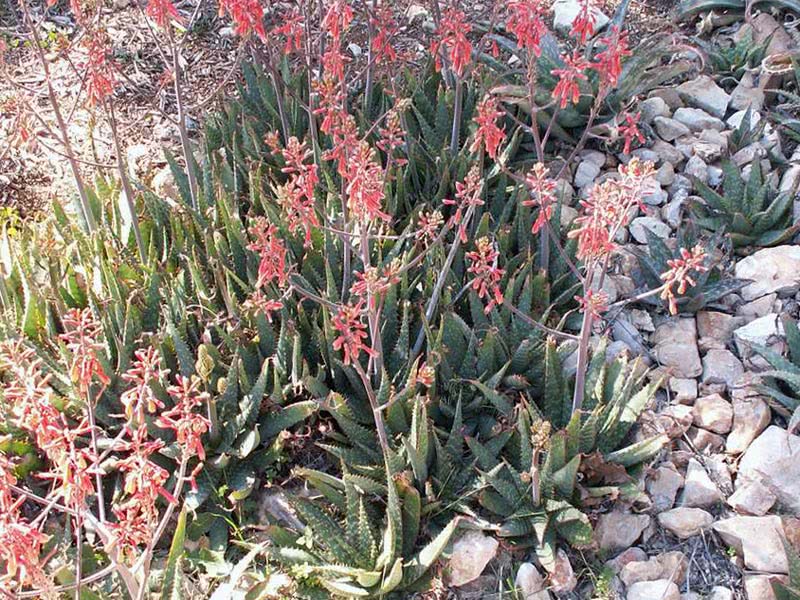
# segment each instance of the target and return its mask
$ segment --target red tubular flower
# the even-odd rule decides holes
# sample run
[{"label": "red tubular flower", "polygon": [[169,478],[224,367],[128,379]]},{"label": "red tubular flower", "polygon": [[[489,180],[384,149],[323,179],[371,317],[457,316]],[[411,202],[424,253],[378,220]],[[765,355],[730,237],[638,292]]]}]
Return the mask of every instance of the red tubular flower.
[{"label": "red tubular flower", "polygon": [[303,42],[305,27],[302,15],[296,7],[292,12],[281,17],[282,25],[274,27],[270,32],[270,36],[280,37],[285,40],[283,51],[285,55],[290,54],[295,51],[301,51],[303,48]]},{"label": "red tubular flower", "polygon": [[546,166],[542,163],[536,163],[526,177],[525,182],[530,193],[531,199],[522,202],[523,206],[535,206],[539,207],[539,212],[532,226],[532,233],[537,234],[549,221],[552,217],[553,207],[557,201],[555,191],[556,183],[553,179],[549,178]]},{"label": "red tubular flower", "polygon": [[394,63],[397,59],[397,53],[392,44],[392,38],[397,34],[397,25],[392,15],[391,4],[384,4],[378,11],[377,15],[371,18],[372,27],[375,33],[372,39],[371,47],[373,58],[376,64],[385,63]]},{"label": "red tubular flower", "polygon": [[338,43],[341,39],[343,33],[346,31],[353,19],[354,13],[347,0],[333,0],[330,4],[322,23],[322,28],[330,34],[334,41]]},{"label": "red tubular flower", "polygon": [[497,262],[499,255],[494,243],[487,237],[477,239],[476,246],[476,251],[466,252],[466,258],[472,263],[466,271],[474,276],[470,284],[481,299],[488,298],[487,304],[484,310],[486,314],[490,313],[494,306],[502,304],[504,300],[503,294],[499,284],[506,271],[498,267]]},{"label": "red tubular flower", "polygon": [[363,342],[368,336],[366,331],[367,327],[363,321],[364,303],[363,299],[356,304],[342,305],[332,319],[333,327],[339,334],[332,344],[335,350],[342,350],[344,364],[349,365],[357,362],[362,351],[371,356],[375,356],[376,352]]},{"label": "red tubular flower", "polygon": [[496,159],[498,148],[502,142],[506,137],[505,131],[496,124],[497,119],[504,116],[504,112],[498,109],[498,103],[496,98],[492,96],[486,96],[480,103],[477,108],[477,114],[474,120],[478,126],[475,139],[470,147],[470,152],[475,152],[483,145],[490,158]]},{"label": "red tubular flower", "polygon": [[678,311],[675,289],[677,285],[677,295],[684,295],[688,288],[695,286],[697,282],[691,275],[692,271],[699,273],[707,271],[708,267],[704,264],[707,257],[704,247],[697,245],[690,251],[685,248],[680,249],[681,258],[666,261],[670,269],[659,276],[666,284],[660,296],[662,300],[668,300],[670,313],[674,316]]},{"label": "red tubular flower", "polygon": [[154,414],[157,408],[164,408],[164,404],[155,396],[150,384],[161,380],[169,373],[169,369],[160,370],[160,355],[158,350],[152,346],[145,349],[135,350],[134,355],[135,359],[128,370],[121,377],[124,381],[134,384],[132,388],[126,391],[120,396],[120,400],[125,407],[125,416],[130,421],[136,414],[136,422],[140,423],[144,422],[144,411]]},{"label": "red tubular flower", "polygon": [[593,36],[595,25],[599,11],[594,4],[594,0],[579,0],[580,4],[579,12],[572,24],[570,35],[576,38],[581,44],[585,44],[587,40]]},{"label": "red tubular flower", "polygon": [[627,112],[625,115],[625,123],[619,126],[619,132],[624,140],[623,154],[629,154],[630,152],[632,143],[635,139],[640,143],[644,143],[645,139],[641,131],[639,130],[638,125],[641,115],[641,113],[632,114]]},{"label": "red tubular flower", "polygon": [[608,296],[606,292],[602,291],[588,290],[584,296],[575,296],[575,298],[578,302],[580,312],[589,312],[594,318],[599,319],[608,310]]},{"label": "red tubular flower", "polygon": [[194,409],[208,401],[209,393],[200,391],[202,381],[194,375],[190,378],[180,375],[176,375],[176,384],[168,387],[167,391],[176,403],[173,408],[161,414],[155,423],[161,428],[175,430],[177,444],[181,447],[183,459],[196,455],[202,462],[205,458],[205,452],[201,439],[202,435],[206,433],[210,426],[210,421],[201,414],[194,412]]},{"label": "red tubular flower", "polygon": [[456,210],[449,220],[450,226],[458,226],[458,234],[462,243],[467,243],[467,237],[465,225],[463,221],[470,206],[477,207],[485,204],[481,197],[483,186],[483,181],[478,165],[474,165],[468,173],[463,182],[456,182],[456,200],[444,199],[443,203],[447,205],[456,205]]},{"label": "red tubular flower", "polygon": [[600,40],[601,45],[605,48],[595,56],[595,62],[590,66],[599,73],[601,85],[607,85],[605,86],[613,87],[617,85],[622,69],[622,59],[627,56],[631,55],[628,45],[628,39],[627,32],[621,32],[617,26],[613,26],[609,34]]},{"label": "red tubular flower", "polygon": [[380,210],[384,199],[384,171],[380,164],[375,158],[375,152],[366,141],[361,141],[356,151],[350,159],[345,177],[348,208],[357,219],[364,221],[371,221],[377,219],[389,221],[391,217]]},{"label": "red tubular flower", "polygon": [[109,58],[108,41],[107,35],[101,31],[95,31],[89,33],[84,39],[84,43],[87,53],[87,61],[85,67],[85,72],[88,102],[91,107],[104,103],[105,99],[113,94],[115,79],[113,61]]},{"label": "red tubular flower", "polygon": [[149,0],[146,10],[147,16],[151,18],[161,30],[165,30],[170,27],[171,21],[175,21],[181,24],[182,20],[177,10],[170,0]]},{"label": "red tubular flower", "polygon": [[[399,114],[395,110],[391,110],[387,115],[385,121],[385,127],[379,130],[381,138],[377,143],[377,147],[387,154],[388,157],[393,158],[393,154],[396,149],[405,145],[405,132],[401,126]],[[404,165],[407,161],[401,158],[394,158],[394,162],[399,165]]]},{"label": "red tubular flower", "polygon": [[[314,192],[318,181],[317,166],[312,163],[307,165],[306,161],[313,156],[313,152],[309,149],[294,136],[289,139],[286,148],[280,149],[277,134],[272,133],[266,140],[274,152],[282,155],[285,162],[282,172],[289,176],[285,184],[276,186],[276,194],[278,202],[284,211],[290,232],[294,233],[301,228],[305,233],[305,245],[311,244],[311,232],[320,225],[315,209]],[[272,245],[268,252],[282,253],[285,264],[285,248],[281,251],[282,246],[274,232],[269,241]],[[267,248],[263,239],[257,251],[263,255]],[[278,279],[282,284],[286,279]],[[277,272],[272,274],[277,278]]]},{"label": "red tubular flower", "polygon": [[444,222],[442,213],[438,210],[434,210],[429,212],[421,212],[418,219],[418,225],[415,234],[415,239],[426,244],[433,241],[438,234],[440,229]]},{"label": "red tubular flower", "polygon": [[260,0],[219,0],[220,3],[219,8],[220,16],[227,12],[231,17],[234,24],[234,30],[236,34],[246,38],[255,32],[262,41],[266,41],[266,33],[263,23],[263,9]]},{"label": "red tubular flower", "polygon": [[285,244],[278,234],[278,229],[262,216],[257,216],[248,231],[254,240],[248,244],[247,248],[259,254],[260,259],[257,282],[254,286],[258,289],[275,281],[280,288],[284,288],[288,280],[287,257],[287,250]]},{"label": "red tubular flower", "polygon": [[543,20],[545,9],[540,0],[518,0],[509,2],[508,7],[509,13],[506,22],[506,28],[517,37],[518,45],[530,51],[536,56],[540,56],[541,52],[540,44],[542,35],[548,30]]},{"label": "red tubular flower", "polygon": [[450,7],[442,15],[441,21],[438,32],[439,39],[434,41],[431,48],[431,53],[435,55],[437,68],[441,68],[439,53],[440,49],[446,52],[451,66],[459,77],[463,76],[471,60],[472,46],[467,36],[471,31],[471,27],[464,12]]},{"label": "red tubular flower", "polygon": [[377,305],[380,299],[388,292],[392,285],[399,283],[399,279],[397,273],[400,268],[400,264],[398,260],[394,260],[382,272],[376,267],[368,267],[365,273],[356,272],[355,277],[356,281],[351,285],[350,291],[353,296],[365,299],[370,299],[373,307]]},{"label": "red tubular flower", "polygon": [[558,81],[553,91],[553,95],[559,102],[561,109],[566,108],[568,103],[576,104],[580,98],[580,88],[578,81],[588,79],[584,71],[591,65],[580,53],[575,52],[572,56],[564,56],[565,67],[558,69],[552,69],[551,74],[558,79]]},{"label": "red tubular flower", "polygon": [[244,309],[252,313],[263,313],[270,324],[273,320],[273,313],[283,309],[283,302],[277,300],[271,299],[264,295],[263,291],[259,289],[252,293],[245,301],[243,305]]},{"label": "red tubular flower", "polygon": [[110,379],[103,370],[97,354],[104,346],[99,340],[102,328],[100,322],[96,320],[90,308],[81,309],[71,309],[64,315],[62,320],[66,331],[58,337],[66,343],[67,348],[72,354],[72,362],[70,373],[72,380],[77,383],[82,394],[86,396],[93,378],[96,377],[104,385],[110,384]]}]

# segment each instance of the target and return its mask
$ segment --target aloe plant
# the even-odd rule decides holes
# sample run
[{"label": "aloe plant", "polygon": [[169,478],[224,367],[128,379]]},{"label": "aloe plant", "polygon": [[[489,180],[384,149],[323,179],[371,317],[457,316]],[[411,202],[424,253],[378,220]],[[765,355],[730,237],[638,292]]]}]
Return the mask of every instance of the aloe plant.
[{"label": "aloe plant", "polygon": [[698,180],[694,180],[696,188],[704,203],[695,202],[691,207],[699,226],[715,232],[724,230],[736,252],[744,252],[747,247],[766,247],[778,245],[790,239],[800,230],[800,224],[792,224],[792,194],[788,192],[776,192],[769,180],[765,180],[759,160],[753,161],[748,181],[744,181],[737,166],[731,160],[725,160],[722,165],[724,177],[721,193]]},{"label": "aloe plant", "polygon": [[770,348],[754,344],[753,349],[765,359],[773,369],[760,374],[766,382],[756,387],[768,397],[772,399],[790,415],[790,429],[795,429],[800,423],[800,330],[796,321],[787,316],[783,316],[782,321],[788,348],[788,356],[785,357]]},{"label": "aloe plant", "polygon": [[[686,227],[678,231],[675,245],[673,250],[660,238],[651,231],[646,229],[647,240],[646,251],[642,249],[634,250],[638,263],[638,270],[635,274],[635,282],[641,287],[643,292],[661,287],[664,282],[661,277],[670,268],[669,261],[681,259],[680,248],[692,248],[699,244],[707,248],[718,249],[721,245],[722,235],[716,235],[710,240],[699,241],[693,227]],[[713,256],[713,252],[707,252],[705,261],[706,271],[697,271],[694,276],[695,286],[687,286],[684,294],[677,295],[675,304],[681,312],[696,312],[745,286],[747,281],[725,275],[720,265],[720,261]],[[668,302],[656,294],[641,299],[644,303],[668,308]]]},{"label": "aloe plant", "polygon": [[686,20],[692,18],[700,14],[714,11],[718,13],[723,11],[736,12],[745,12],[749,4],[750,10],[761,7],[790,10],[796,12],[800,12],[800,4],[795,0],[755,0],[748,3],[746,0],[681,0],[677,8],[676,14],[679,20]]}]

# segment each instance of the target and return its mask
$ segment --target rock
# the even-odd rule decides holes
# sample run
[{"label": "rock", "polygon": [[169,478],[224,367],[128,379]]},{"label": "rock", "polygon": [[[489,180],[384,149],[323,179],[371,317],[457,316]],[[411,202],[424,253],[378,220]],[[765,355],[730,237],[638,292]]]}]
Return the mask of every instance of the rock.
[{"label": "rock", "polygon": [[596,163],[588,160],[583,160],[577,167],[574,179],[574,185],[579,188],[585,188],[593,183],[600,173],[601,169]]},{"label": "rock", "polygon": [[743,556],[745,566],[750,569],[775,573],[788,573],[787,559],[783,546],[783,527],[780,517],[774,516],[755,517],[751,516],[736,516],[727,519],[721,520],[713,524],[712,528],[718,533],[725,543],[733,547]]},{"label": "rock", "polygon": [[656,140],[651,147],[652,150],[657,153],[662,161],[667,162],[675,166],[681,163],[685,158],[681,152],[677,150],[674,146],[662,140]]},{"label": "rock", "polygon": [[546,589],[546,582],[535,566],[531,563],[525,562],[520,565],[515,580],[515,587],[520,593],[521,598],[528,600],[550,600],[552,596]]},{"label": "rock", "polygon": [[702,183],[707,184],[708,182],[708,166],[699,155],[695,154],[689,158],[684,168],[685,174],[698,180]]},{"label": "rock", "polygon": [[730,388],[744,374],[744,368],[740,360],[732,353],[725,349],[715,349],[708,350],[702,361],[703,365],[703,370],[702,381],[705,383],[724,383]]},{"label": "rock", "polygon": [[734,593],[729,589],[722,586],[714,586],[711,591],[707,597],[707,600],[734,600]]},{"label": "rock", "polygon": [[671,114],[671,110],[663,98],[655,96],[647,99],[641,102],[639,106],[642,121],[649,124],[657,117],[669,117]]},{"label": "rock", "polygon": [[[553,27],[557,30],[563,32],[568,32],[572,27],[574,21],[581,10],[582,3],[577,0],[556,0],[553,5],[554,16]],[[608,24],[610,18],[598,9],[594,8],[594,31],[597,32]]]},{"label": "rock", "polygon": [[675,110],[684,105],[678,93],[674,87],[666,87],[653,90],[647,95],[650,98],[658,97],[664,100],[671,110]]},{"label": "rock", "polygon": [[696,427],[692,427],[687,430],[686,435],[694,450],[701,453],[713,453],[721,451],[724,447],[726,439],[719,435],[705,429]]},{"label": "rock", "polygon": [[769,44],[766,50],[766,56],[788,51],[793,45],[792,38],[780,23],[768,13],[760,13],[748,23],[744,23],[734,35],[733,39],[738,42],[749,38],[753,47],[763,44],[769,39]]},{"label": "rock", "polygon": [[669,464],[658,468],[653,471],[647,481],[646,488],[651,497],[654,508],[658,511],[662,511],[670,509],[674,504],[678,490],[683,486],[684,479],[682,475],[677,471],[673,465]]},{"label": "rock", "polygon": [[776,312],[780,311],[781,308],[780,303],[777,299],[777,294],[772,293],[743,304],[737,308],[737,315],[743,317],[748,321]]},{"label": "rock", "polygon": [[723,312],[703,310],[697,313],[696,317],[699,340],[698,345],[701,350],[708,350],[713,348],[720,349],[726,348],[731,340],[733,331],[744,323],[743,319],[735,317]]},{"label": "rock", "polygon": [[739,454],[745,451],[756,437],[764,431],[771,421],[771,411],[769,405],[762,399],[758,397],[734,397],[732,402],[733,408],[733,422],[732,429],[726,440],[726,452],[730,454]]},{"label": "rock", "polygon": [[733,416],[733,409],[730,403],[718,394],[714,394],[697,399],[695,403],[693,411],[694,419],[694,425],[706,429],[715,433],[722,434],[728,433],[731,429]]},{"label": "rock", "polygon": [[479,577],[488,563],[493,559],[499,546],[499,542],[492,537],[486,535],[480,531],[470,530],[464,533],[454,542],[452,553],[449,564],[450,570],[449,580],[451,585],[455,587],[463,586]]},{"label": "rock", "polygon": [[697,381],[694,379],[685,379],[672,377],[669,381],[669,388],[673,395],[672,400],[677,403],[686,404],[692,404],[698,395],[697,386]]},{"label": "rock", "polygon": [[737,490],[728,498],[727,503],[739,514],[755,516],[763,516],[770,510],[777,500],[775,494],[758,480],[754,480],[745,483],[737,488]]},{"label": "rock", "polygon": [[[740,168],[762,158],[766,155],[766,151],[760,143],[755,142],[737,151],[730,159]],[[747,180],[749,173],[743,170],[742,174],[744,179]]]},{"label": "rock", "polygon": [[691,318],[671,318],[658,325],[654,334],[655,354],[661,365],[672,370],[672,374],[677,377],[688,378],[699,376],[702,372],[702,365],[697,347],[697,336],[695,320]]},{"label": "rock", "polygon": [[667,579],[660,579],[660,580],[635,583],[627,590],[626,600],[680,600],[680,592],[678,587],[674,582]]},{"label": "rock", "polygon": [[724,118],[731,97],[720,87],[716,83],[712,78],[706,75],[702,75],[692,80],[685,82],[678,86],[677,90],[682,100],[690,105],[704,110],[713,116],[721,119]]},{"label": "rock", "polygon": [[800,437],[790,434],[785,430],[776,426],[770,426],[755,439],[744,454],[739,465],[739,475],[736,482],[751,480],[759,480],[775,494],[781,506],[795,515],[800,515]]},{"label": "rock", "polygon": [[579,214],[578,210],[573,207],[569,206],[561,206],[560,213],[560,223],[564,229],[568,230],[573,222],[578,216]]},{"label": "rock", "polygon": [[608,568],[615,575],[620,573],[624,566],[631,562],[638,561],[646,561],[648,558],[647,554],[641,549],[637,547],[631,547],[624,551],[614,558],[605,562],[604,567]]},{"label": "rock", "polygon": [[723,178],[723,172],[721,168],[714,166],[710,166],[708,169],[708,185],[714,188],[718,188],[722,184]]},{"label": "rock", "polygon": [[264,492],[259,499],[259,516],[260,522],[265,523],[287,525],[298,530],[303,530],[305,527],[297,517],[289,502],[289,500],[284,492],[273,487],[272,489]]},{"label": "rock", "polygon": [[[732,129],[738,129],[743,121],[747,113],[747,110],[740,110],[731,115],[726,121],[727,125]],[[755,130],[762,118],[760,112],[756,111],[750,110],[750,131]]]},{"label": "rock", "polygon": [[155,154],[153,148],[146,144],[135,144],[128,147],[126,154],[127,165],[130,177],[135,180],[141,180],[145,178],[152,168]]},{"label": "rock", "polygon": [[631,324],[640,331],[649,332],[655,331],[655,327],[651,315],[646,311],[639,309],[631,309],[629,312]]},{"label": "rock", "polygon": [[167,166],[158,171],[152,180],[151,185],[154,193],[159,197],[166,200],[175,203],[179,201],[180,195],[173,175],[171,169]]},{"label": "rock", "polygon": [[571,592],[576,587],[578,582],[570,561],[566,553],[563,549],[559,548],[556,555],[555,562],[555,567],[553,571],[550,575],[550,589],[554,592],[558,594]]},{"label": "rock", "polygon": [[744,589],[746,593],[747,600],[776,600],[771,581],[775,579],[781,580],[785,579],[777,576],[751,575],[744,576]]},{"label": "rock", "polygon": [[655,218],[646,216],[634,218],[629,227],[631,235],[639,244],[647,244],[647,235],[646,230],[649,230],[657,236],[663,239],[668,239],[671,232],[671,227]]},{"label": "rock", "polygon": [[[653,189],[653,190],[643,194],[642,198],[645,204],[652,206],[657,206],[665,203],[669,198],[667,191],[662,189],[659,185]],[[669,166],[669,163],[665,163],[665,166]]]},{"label": "rock", "polygon": [[747,353],[754,344],[760,346],[767,346],[771,338],[784,335],[783,325],[779,314],[773,313],[756,319],[744,326],[736,329],[734,332],[734,339],[740,354]]},{"label": "rock", "polygon": [[654,122],[655,128],[659,136],[664,140],[668,142],[672,141],[683,136],[687,135],[691,132],[688,127],[682,123],[672,118],[659,116],[654,118]]},{"label": "rock", "polygon": [[405,16],[408,21],[413,21],[417,17],[422,17],[422,21],[428,19],[429,15],[428,9],[421,5],[417,4],[412,4],[408,6],[405,12]]},{"label": "rock", "polygon": [[686,125],[691,131],[700,132],[709,129],[720,131],[725,130],[725,124],[722,120],[710,115],[702,109],[683,107],[676,110],[672,118]]},{"label": "rock", "polygon": [[688,464],[683,491],[681,495],[681,506],[700,508],[711,506],[716,504],[722,500],[721,495],[717,487],[711,480],[704,467],[695,459],[691,459]]},{"label": "rock", "polygon": [[764,91],[755,86],[753,75],[749,72],[745,72],[736,87],[731,94],[731,99],[729,105],[730,108],[737,111],[749,108],[756,111],[761,110],[764,103],[765,96]]},{"label": "rock", "polygon": [[698,534],[703,530],[711,526],[714,520],[713,516],[705,510],[699,508],[683,507],[679,507],[660,513],[657,517],[659,524],[678,538],[685,539]]},{"label": "rock", "polygon": [[672,228],[676,229],[680,226],[682,219],[683,206],[685,202],[685,198],[679,198],[674,200],[662,208],[661,216]]},{"label": "rock", "polygon": [[615,511],[601,515],[595,530],[595,536],[601,550],[618,551],[630,547],[640,536],[650,523],[650,517],[646,515],[638,515],[615,510]]},{"label": "rock", "polygon": [[733,490],[733,483],[730,468],[724,454],[713,454],[704,457],[703,465],[711,479],[722,493],[723,497],[730,495]]},{"label": "rock", "polygon": [[675,178],[675,173],[674,166],[668,162],[664,162],[659,168],[656,173],[655,178],[658,183],[663,186],[669,186],[674,182]]},{"label": "rock", "polygon": [[627,563],[621,570],[619,575],[624,584],[629,587],[636,583],[661,579],[670,579],[680,586],[685,580],[688,567],[688,562],[683,552],[674,551],[664,553],[644,561],[635,561]]}]

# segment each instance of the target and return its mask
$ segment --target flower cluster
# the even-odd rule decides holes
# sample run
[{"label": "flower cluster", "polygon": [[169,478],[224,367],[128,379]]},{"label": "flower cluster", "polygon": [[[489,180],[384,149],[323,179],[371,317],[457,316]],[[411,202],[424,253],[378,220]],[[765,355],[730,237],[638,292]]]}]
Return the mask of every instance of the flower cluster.
[{"label": "flower cluster", "polygon": [[220,17],[226,13],[230,14],[234,27],[235,33],[246,38],[255,32],[261,40],[266,41],[266,33],[263,22],[264,15],[262,6],[260,0],[219,0],[219,7]]},{"label": "flower cluster", "polygon": [[121,394],[120,400],[125,408],[125,415],[126,419],[140,424],[144,422],[144,416],[145,412],[152,414],[158,409],[164,408],[164,404],[155,396],[151,383],[161,381],[170,371],[160,369],[160,355],[158,350],[152,346],[145,349],[139,349],[134,352],[134,360],[128,370],[120,378],[134,386]]},{"label": "flower cluster", "polygon": [[474,208],[485,204],[481,197],[484,183],[478,166],[474,165],[468,173],[463,182],[456,182],[456,200],[444,199],[443,203],[447,205],[455,205],[456,209],[449,221],[449,226],[458,226],[458,234],[462,243],[466,243],[467,239],[465,218],[470,208]]},{"label": "flower cluster", "polygon": [[600,318],[604,312],[608,309],[609,298],[607,293],[601,290],[590,290],[585,291],[584,296],[574,296],[579,305],[580,312],[584,313],[588,312],[594,318]]},{"label": "flower cluster", "polygon": [[87,53],[87,61],[85,67],[85,74],[88,104],[93,107],[103,104],[106,98],[113,94],[115,79],[113,61],[109,58],[108,38],[104,31],[93,31],[85,37],[83,43]]},{"label": "flower cluster", "polygon": [[299,51],[303,50],[304,30],[305,25],[302,15],[296,8],[289,13],[281,16],[281,20],[282,24],[273,28],[270,32],[270,37],[278,37],[284,39],[284,45],[283,52],[287,55],[295,51]]},{"label": "flower cluster", "polygon": [[470,152],[475,152],[483,146],[488,156],[492,159],[496,159],[498,149],[500,145],[506,137],[505,131],[496,124],[497,119],[504,116],[504,112],[498,109],[498,103],[496,98],[492,96],[486,96],[479,104],[477,108],[477,114],[474,120],[478,126],[474,140],[470,148]]},{"label": "flower cluster", "polygon": [[522,202],[523,206],[538,206],[539,210],[537,217],[532,226],[532,233],[537,234],[549,221],[552,217],[553,207],[558,200],[555,193],[556,183],[553,179],[549,178],[546,166],[542,163],[535,163],[525,179],[525,183],[530,193],[531,199]]},{"label": "flower cluster", "polygon": [[670,313],[674,315],[678,313],[676,291],[678,295],[683,295],[688,288],[696,285],[696,280],[690,275],[693,271],[698,273],[707,271],[706,260],[707,256],[704,247],[697,245],[691,250],[680,248],[680,258],[666,261],[670,268],[659,277],[665,282],[660,298],[668,301]]},{"label": "flower cluster", "polygon": [[553,91],[553,95],[559,104],[560,108],[564,109],[569,103],[576,104],[580,98],[580,88],[579,81],[586,81],[587,79],[585,72],[590,66],[589,61],[581,54],[576,51],[572,55],[568,55],[563,58],[565,65],[561,68],[551,70],[552,75],[558,79],[558,81]]},{"label": "flower cluster", "polygon": [[306,245],[310,244],[312,230],[319,227],[320,223],[316,213],[314,202],[314,191],[319,180],[316,164],[305,162],[314,155],[312,150],[308,149],[305,142],[301,142],[295,137],[290,138],[285,148],[281,148],[276,132],[267,136],[266,141],[274,153],[282,155],[285,165],[281,171],[289,176],[284,184],[276,186],[276,193],[277,199],[283,210],[290,231],[294,233],[300,229],[304,231]]},{"label": "flower cluster", "polygon": [[440,51],[445,52],[450,64],[457,75],[463,77],[471,60],[472,46],[467,36],[471,31],[471,26],[464,12],[454,8],[449,8],[443,13],[438,31],[438,37],[431,46],[431,52],[436,58],[436,67],[441,70],[441,60]]},{"label": "flower cluster", "polygon": [[371,23],[375,33],[372,41],[371,48],[373,59],[377,64],[384,63],[394,63],[397,59],[397,52],[392,45],[392,39],[396,35],[398,28],[392,13],[391,4],[385,4],[378,9],[378,14],[371,18]]},{"label": "flower cluster", "polygon": [[598,72],[601,86],[606,87],[613,87],[617,85],[622,71],[622,58],[632,55],[628,47],[628,39],[627,32],[621,32],[617,26],[613,26],[609,34],[601,39],[600,44],[605,47],[595,57],[595,62],[592,63],[591,67]]},{"label": "flower cluster", "polygon": [[633,141],[636,140],[640,143],[644,143],[645,139],[641,131],[639,130],[638,125],[641,115],[641,113],[632,114],[630,113],[626,113],[624,123],[619,126],[619,133],[624,140],[624,144],[623,153],[629,155]]},{"label": "flower cluster", "polygon": [[363,342],[368,338],[367,327],[363,321],[364,307],[364,300],[360,299],[356,304],[341,305],[332,319],[333,327],[339,334],[332,344],[335,350],[342,350],[344,364],[349,365],[357,362],[362,351],[372,357],[377,353]]},{"label": "flower cluster", "polygon": [[508,3],[508,16],[506,22],[506,27],[517,39],[518,45],[530,51],[536,56],[540,56],[541,52],[540,44],[542,36],[546,33],[547,29],[544,20],[545,8],[540,0],[516,0]]},{"label": "flower cluster", "polygon": [[348,207],[354,217],[362,221],[371,221],[377,219],[389,221],[391,217],[386,213],[382,212],[381,208],[384,198],[384,170],[376,159],[375,152],[368,142],[362,140],[350,158],[345,176]]},{"label": "flower cluster", "polygon": [[285,244],[279,235],[278,229],[263,216],[257,216],[248,230],[253,239],[247,246],[248,249],[258,254],[260,259],[257,280],[255,285],[257,289],[274,282],[281,288],[285,287],[288,280],[287,257],[287,250]]},{"label": "flower cluster", "polygon": [[355,277],[356,281],[351,285],[350,293],[356,297],[370,300],[372,308],[376,307],[380,299],[388,292],[392,285],[399,283],[398,272],[400,268],[400,261],[396,259],[381,271],[376,267],[369,267],[363,272],[356,272]]},{"label": "flower cluster", "polygon": [[433,210],[428,212],[422,211],[419,216],[415,233],[415,239],[425,244],[432,242],[436,237],[444,222],[443,214],[438,210]]},{"label": "flower cluster", "polygon": [[579,0],[579,11],[576,17],[573,21],[570,33],[580,44],[585,44],[594,34],[595,26],[597,19],[599,10],[594,4],[594,0]]},{"label": "flower cluster", "polygon": [[156,421],[157,426],[166,429],[170,429],[175,432],[177,444],[181,447],[182,457],[186,459],[192,456],[197,456],[201,462],[205,459],[205,451],[200,437],[208,431],[211,421],[194,410],[205,403],[211,398],[208,393],[200,390],[202,383],[198,376],[186,377],[177,374],[175,384],[168,387],[167,391],[175,403],[172,409],[162,413]]},{"label": "flower cluster", "polygon": [[506,271],[497,266],[499,254],[494,243],[487,236],[477,239],[475,251],[467,252],[466,257],[471,264],[467,271],[474,276],[470,283],[472,289],[476,291],[480,299],[489,298],[484,311],[487,315],[495,306],[502,304],[504,300],[503,294],[499,284]]},{"label": "flower cluster", "polygon": [[170,0],[149,0],[146,9],[146,14],[160,29],[165,30],[169,28],[172,21],[180,23],[182,19],[177,10]]},{"label": "flower cluster", "polygon": [[59,336],[65,343],[72,356],[70,374],[72,381],[76,383],[83,397],[88,400],[88,393],[92,380],[96,377],[104,386],[110,384],[110,379],[105,373],[99,360],[98,353],[104,346],[99,340],[102,326],[95,318],[90,307],[81,310],[77,309],[72,309],[66,312],[62,320],[66,331]]}]

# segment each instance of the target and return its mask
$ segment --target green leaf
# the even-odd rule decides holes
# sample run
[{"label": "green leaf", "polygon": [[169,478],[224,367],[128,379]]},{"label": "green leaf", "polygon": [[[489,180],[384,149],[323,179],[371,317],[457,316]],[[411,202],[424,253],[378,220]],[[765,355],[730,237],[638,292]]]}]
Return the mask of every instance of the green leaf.
[{"label": "green leaf", "polygon": [[[179,514],[178,521],[172,540],[168,557],[164,573],[164,578],[161,595],[161,600],[181,600],[183,597],[182,588],[182,570],[181,565],[184,553],[186,526],[186,507],[184,506]],[[147,581],[142,584],[147,586]]]},{"label": "green leaf", "polygon": [[403,579],[406,586],[411,585],[423,576],[430,567],[434,564],[445,549],[455,531],[458,527],[461,519],[457,517],[450,521],[446,527],[428,544],[414,557],[407,564]]}]

